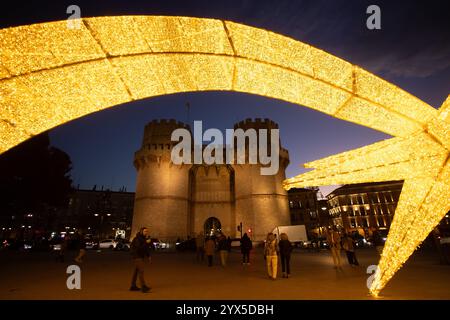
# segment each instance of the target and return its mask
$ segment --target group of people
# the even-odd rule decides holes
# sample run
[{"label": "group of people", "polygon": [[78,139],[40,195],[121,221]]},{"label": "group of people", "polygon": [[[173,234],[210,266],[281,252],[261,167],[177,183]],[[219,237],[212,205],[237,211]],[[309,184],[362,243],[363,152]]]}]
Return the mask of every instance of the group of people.
[{"label": "group of people", "polygon": [[[286,233],[280,234],[280,240],[277,239],[277,235],[273,233],[268,233],[264,246],[264,257],[266,264],[268,277],[273,280],[277,279],[278,265],[278,260],[281,260],[282,275],[284,279],[290,277],[290,263],[293,246]],[[143,227],[132,241],[130,247],[134,263],[134,268],[130,290],[135,291],[149,292],[151,288],[146,283],[144,277],[144,270],[145,262],[150,261],[151,243],[147,227]],[[231,248],[231,240],[221,233],[217,239],[210,237],[205,237],[200,232],[196,238],[197,261],[204,261],[205,254],[208,261],[208,266],[212,267],[214,253],[218,250],[220,257],[221,264],[224,268],[227,264],[228,254]],[[355,253],[355,242],[350,236],[346,234],[342,237],[336,229],[327,231],[327,240],[329,244],[335,268],[341,268],[341,249],[345,250],[350,265],[355,266],[359,266]],[[245,233],[241,239],[240,245],[242,256],[242,265],[250,265],[250,252],[253,247],[250,237]],[[140,282],[140,287],[136,286],[138,278]]]},{"label": "group of people", "polygon": [[286,233],[280,234],[280,240],[278,243],[276,234],[270,233],[267,236],[264,249],[264,259],[266,260],[267,272],[270,279],[275,280],[277,276],[278,266],[278,256],[280,257],[282,269],[283,278],[289,278],[290,274],[290,260],[293,247]]},{"label": "group of people", "polygon": [[337,229],[327,230],[327,241],[329,245],[333,260],[335,268],[342,268],[341,259],[341,251],[343,248],[346,253],[347,258],[348,262],[352,267],[359,266],[356,256],[355,251],[355,240],[349,235],[345,233],[342,238]]},{"label": "group of people", "polygon": [[74,258],[75,262],[79,264],[83,263],[83,259],[86,254],[86,242],[84,234],[78,232],[72,236],[70,234],[66,234],[62,241],[61,241],[58,253],[56,259],[61,262],[65,262],[65,257],[68,250],[72,243],[74,248],[76,249],[78,253],[76,257]]},{"label": "group of people", "polygon": [[[276,279],[278,260],[278,254],[280,257],[283,275],[284,278],[288,278],[290,274],[290,258],[293,247],[288,238],[287,234],[283,233],[280,236],[280,241],[278,242],[275,234],[269,233],[265,242],[264,253],[264,257],[266,261],[268,274],[271,279]],[[218,250],[220,257],[221,264],[224,268],[227,263],[228,252],[231,250],[231,239],[222,234],[218,237],[217,244],[213,237],[204,238],[203,233],[199,233],[196,239],[197,261],[203,261],[205,255],[207,256],[208,262],[208,266],[212,266],[214,253]],[[242,265],[250,265],[250,253],[253,248],[253,242],[245,232],[240,241],[240,247],[242,255]]]},{"label": "group of people", "polygon": [[[217,250],[219,252],[221,264],[224,268],[227,265],[228,255],[231,249],[231,238],[225,236],[222,232],[217,238],[217,244],[215,238],[210,236],[205,238],[201,231],[196,238],[196,258],[199,263],[199,261],[204,262],[204,256],[206,255],[208,261],[208,265],[210,268],[213,264],[213,260],[214,254]],[[249,253],[248,251],[247,258],[248,260]],[[245,236],[249,239],[246,233]]]}]

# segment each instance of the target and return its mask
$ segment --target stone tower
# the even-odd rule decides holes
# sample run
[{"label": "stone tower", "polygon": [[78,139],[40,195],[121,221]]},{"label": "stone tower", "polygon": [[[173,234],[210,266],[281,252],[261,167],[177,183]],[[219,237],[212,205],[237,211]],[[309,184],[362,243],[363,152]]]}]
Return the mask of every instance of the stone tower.
[{"label": "stone tower", "polygon": [[190,127],[174,120],[156,120],[146,124],[141,149],[136,152],[134,158],[134,165],[137,171],[136,192],[132,228],[132,238],[141,226],[149,226],[151,237],[172,241],[179,237],[188,234],[187,226],[189,207],[189,198],[188,194],[190,165],[174,165],[171,161],[171,149],[176,142],[171,142],[171,133],[178,128],[188,128]]},{"label": "stone tower", "polygon": [[[288,204],[287,193],[282,187],[282,183],[285,178],[285,170],[289,162],[289,154],[287,150],[282,148],[280,142],[280,150],[279,169],[277,174],[273,175],[261,175],[260,170],[261,164],[248,164],[248,160],[244,165],[234,165],[235,177],[236,223],[242,222],[244,233],[250,228],[252,231],[252,237],[256,240],[262,240],[266,238],[267,233],[272,231],[276,226],[285,225],[290,225],[290,217]],[[234,125],[234,129],[242,128],[244,131],[253,127],[258,133],[258,129],[278,129],[278,124],[268,119],[247,119]]]},{"label": "stone tower", "polygon": [[[241,236],[236,227],[242,222],[243,233],[250,229],[252,240],[261,241],[277,226],[290,224],[290,220],[287,193],[282,187],[282,183],[285,178],[285,170],[289,162],[289,155],[287,150],[280,147],[278,172],[273,175],[261,175],[261,164],[249,164],[247,147],[245,164],[188,164],[176,165],[171,162],[171,151],[176,142],[171,142],[171,133],[178,128],[190,129],[187,125],[173,120],[151,121],[146,125],[141,149],[135,153],[134,162],[137,172],[136,192],[132,230],[132,237],[143,226],[149,227],[151,236],[166,241],[173,241],[179,237],[195,236],[199,232],[207,232],[210,221],[216,221],[220,226],[220,230],[232,238]],[[259,129],[278,129],[278,124],[268,119],[247,119],[236,124],[233,129],[255,129],[257,134]]]}]

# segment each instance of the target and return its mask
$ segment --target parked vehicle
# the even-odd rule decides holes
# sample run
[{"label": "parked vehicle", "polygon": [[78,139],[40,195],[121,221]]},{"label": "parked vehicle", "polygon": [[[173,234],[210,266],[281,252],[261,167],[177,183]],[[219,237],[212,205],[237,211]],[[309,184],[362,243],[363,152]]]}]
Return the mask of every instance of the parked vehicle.
[{"label": "parked vehicle", "polygon": [[[64,238],[60,237],[55,237],[50,241],[49,246],[50,250],[55,251],[60,251],[62,246],[62,243],[65,241]],[[67,243],[67,250],[74,250],[78,247],[77,246],[75,239],[69,239]]]},{"label": "parked vehicle", "polygon": [[235,238],[231,239],[231,247],[234,248],[240,248],[241,243],[241,239],[239,238]]},{"label": "parked vehicle", "polygon": [[195,251],[196,249],[196,239],[194,238],[184,241],[181,241],[176,243],[176,249],[179,251]]},{"label": "parked vehicle", "polygon": [[116,241],[116,246],[115,244],[114,250],[119,251],[129,251],[130,249],[130,242],[128,240],[124,239],[120,239]]},{"label": "parked vehicle", "polygon": [[272,233],[276,234],[278,239],[280,239],[280,234],[285,233],[286,233],[288,237],[290,242],[292,242],[295,246],[302,247],[305,245],[303,244],[308,242],[308,239],[305,226],[305,225],[294,225],[290,226],[279,226],[273,229]]},{"label": "parked vehicle", "polygon": [[99,248],[99,243],[97,241],[91,240],[86,240],[86,249],[89,250],[95,250]]},{"label": "parked vehicle", "polygon": [[169,244],[158,239],[154,238],[151,239],[151,240],[153,248],[156,250],[166,249],[169,248]]},{"label": "parked vehicle", "polygon": [[114,249],[117,243],[114,239],[105,239],[100,241],[98,247],[100,249]]},{"label": "parked vehicle", "polygon": [[34,245],[32,241],[25,241],[23,245],[23,250],[30,250],[34,248]]}]

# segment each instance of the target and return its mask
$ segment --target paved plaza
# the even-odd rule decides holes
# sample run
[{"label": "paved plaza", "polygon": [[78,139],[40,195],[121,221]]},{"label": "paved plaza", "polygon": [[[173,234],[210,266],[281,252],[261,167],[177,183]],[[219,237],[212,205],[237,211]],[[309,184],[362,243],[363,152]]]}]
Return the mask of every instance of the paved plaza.
[{"label": "paved plaza", "polygon": [[[252,251],[252,265],[242,267],[240,252],[236,250],[230,253],[227,268],[220,267],[217,254],[213,268],[195,261],[195,253],[154,253],[151,264],[146,267],[146,278],[152,289],[151,293],[132,292],[128,291],[132,272],[132,265],[129,252],[88,251],[85,261],[81,266],[81,290],[68,290],[66,286],[66,269],[75,253],[70,253],[66,263],[56,262],[53,253],[12,252],[0,252],[0,299],[152,299],[182,300],[195,299],[261,299],[265,300],[290,299],[372,299],[368,294],[366,282],[369,275],[365,272],[368,266],[377,263],[378,257],[374,249],[364,249],[356,251],[361,267],[353,268],[349,266],[343,256],[344,267],[339,271],[333,268],[331,256],[327,250],[319,252],[294,251],[292,258],[292,277],[284,280],[280,275],[276,281],[269,280],[266,275],[264,260],[260,248]],[[450,299],[450,266],[440,265],[437,255],[433,252],[420,251],[416,253],[396,275],[382,293],[381,299]]]}]

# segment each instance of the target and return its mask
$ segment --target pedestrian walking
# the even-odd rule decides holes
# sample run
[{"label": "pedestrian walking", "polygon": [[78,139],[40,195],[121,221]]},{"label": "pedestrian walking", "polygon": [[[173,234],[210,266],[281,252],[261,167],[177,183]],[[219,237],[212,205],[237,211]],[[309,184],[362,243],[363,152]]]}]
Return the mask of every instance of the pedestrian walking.
[{"label": "pedestrian walking", "polygon": [[208,262],[208,266],[211,267],[213,264],[213,258],[215,250],[215,242],[213,238],[212,237],[208,237],[205,243],[205,253],[207,257]]},{"label": "pedestrian walking", "polygon": [[219,237],[218,245],[219,255],[220,253],[221,264],[224,268],[225,267],[227,263],[228,254],[229,250],[229,244],[227,238],[224,234],[220,234],[222,235]]},{"label": "pedestrian walking", "polygon": [[227,238],[227,246],[228,252],[231,252],[232,242],[232,241],[229,235]]},{"label": "pedestrian walking", "polygon": [[374,245],[378,254],[381,255],[381,254],[383,250],[384,242],[380,234],[376,229],[374,232],[373,230],[373,234],[372,236]]},{"label": "pedestrian walking", "polygon": [[290,242],[286,233],[285,233],[280,234],[279,248],[281,263],[282,268],[283,278],[289,278],[290,274],[290,263],[291,253],[293,249],[292,243]]},{"label": "pedestrian walking", "polygon": [[274,234],[273,233],[269,233],[266,240],[264,251],[264,255],[266,262],[268,276],[273,280],[275,280],[277,276],[278,254],[278,245]]},{"label": "pedestrian walking", "polygon": [[345,234],[343,240],[343,244],[342,246],[345,251],[347,256],[348,262],[351,266],[359,266],[359,264],[356,258],[355,249],[355,243],[354,239],[347,234]]},{"label": "pedestrian walking", "polygon": [[203,232],[199,232],[196,238],[196,258],[197,262],[202,262],[204,261],[205,249],[205,238]]},{"label": "pedestrian walking", "polygon": [[[142,227],[133,240],[132,240],[130,248],[134,264],[134,270],[132,278],[131,283],[130,291],[137,291],[141,290],[144,294],[145,293],[149,292],[151,288],[147,286],[145,281],[144,274],[145,263],[150,260],[150,246],[151,240],[149,236],[149,231],[146,227]],[[139,277],[141,288],[137,287],[136,282]]]},{"label": "pedestrian walking", "polygon": [[330,250],[332,255],[333,261],[335,268],[341,268],[341,258],[340,254],[341,248],[341,239],[339,233],[336,229],[332,230],[327,231],[327,240],[330,245]]},{"label": "pedestrian walking", "polygon": [[250,255],[250,251],[251,251],[253,247],[251,239],[248,236],[245,232],[241,240],[241,252],[243,256],[243,260],[242,264],[245,265],[250,265],[250,259],[249,261]]}]

